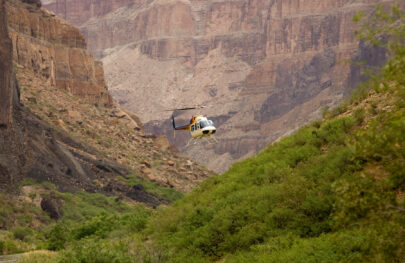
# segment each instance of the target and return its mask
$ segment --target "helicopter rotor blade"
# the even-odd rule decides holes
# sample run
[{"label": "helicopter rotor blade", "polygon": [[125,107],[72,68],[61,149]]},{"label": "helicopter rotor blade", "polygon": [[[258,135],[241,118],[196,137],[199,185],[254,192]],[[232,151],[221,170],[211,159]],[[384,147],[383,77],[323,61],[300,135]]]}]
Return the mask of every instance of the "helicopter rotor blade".
[{"label": "helicopter rotor blade", "polygon": [[189,107],[183,108],[177,108],[165,110],[166,111],[183,111],[197,109],[205,108],[208,106],[204,105],[202,105],[200,106]]}]

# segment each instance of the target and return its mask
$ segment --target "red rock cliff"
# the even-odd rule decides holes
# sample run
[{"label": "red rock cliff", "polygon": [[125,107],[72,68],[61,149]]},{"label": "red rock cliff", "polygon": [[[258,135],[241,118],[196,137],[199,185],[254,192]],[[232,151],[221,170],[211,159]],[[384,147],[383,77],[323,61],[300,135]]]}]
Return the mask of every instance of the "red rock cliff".
[{"label": "red rock cliff", "polygon": [[91,53],[86,48],[86,43],[85,39],[79,30],[51,14],[45,10],[40,8],[40,2],[33,4],[18,0],[8,0],[6,6],[8,17],[9,32],[13,45],[13,56],[14,60],[19,66],[32,71],[36,74],[46,79],[56,87],[67,91],[74,95],[85,97],[92,102],[98,103],[106,106],[111,105],[112,100],[106,88],[102,64],[94,60]]}]

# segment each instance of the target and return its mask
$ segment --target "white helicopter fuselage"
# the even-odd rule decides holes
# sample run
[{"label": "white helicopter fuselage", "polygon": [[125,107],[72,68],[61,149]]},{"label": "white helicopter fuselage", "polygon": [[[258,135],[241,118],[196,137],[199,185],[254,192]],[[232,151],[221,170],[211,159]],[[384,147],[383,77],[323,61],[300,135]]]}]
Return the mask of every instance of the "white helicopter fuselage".
[{"label": "white helicopter fuselage", "polygon": [[209,136],[213,134],[215,134],[216,130],[212,121],[207,119],[206,117],[201,116],[197,116],[194,124],[192,124],[190,128],[190,132],[191,136],[195,139],[204,137]]}]

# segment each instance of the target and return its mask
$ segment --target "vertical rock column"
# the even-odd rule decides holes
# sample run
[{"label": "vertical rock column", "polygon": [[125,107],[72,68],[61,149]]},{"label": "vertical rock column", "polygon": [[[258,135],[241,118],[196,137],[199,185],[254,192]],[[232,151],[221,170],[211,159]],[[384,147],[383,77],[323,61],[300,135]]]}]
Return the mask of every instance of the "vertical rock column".
[{"label": "vertical rock column", "polygon": [[0,0],[0,188],[7,188],[13,180],[15,174],[18,174],[19,166],[20,164],[18,160],[18,147],[15,141],[16,135],[12,125],[13,119],[13,97],[14,81],[12,57],[12,43],[8,35],[7,25],[6,21],[5,0]]},{"label": "vertical rock column", "polygon": [[12,61],[12,44],[10,39],[8,35],[5,13],[4,0],[0,0],[0,128],[4,129],[11,124],[12,120],[12,108],[13,86],[13,82],[14,80],[12,70],[13,66]]}]

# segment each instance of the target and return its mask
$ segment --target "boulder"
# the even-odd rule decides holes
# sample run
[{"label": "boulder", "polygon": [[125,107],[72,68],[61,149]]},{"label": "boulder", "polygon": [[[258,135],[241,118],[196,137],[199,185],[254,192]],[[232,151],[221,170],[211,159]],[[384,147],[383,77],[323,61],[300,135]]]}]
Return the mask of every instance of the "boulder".
[{"label": "boulder", "polygon": [[53,195],[51,195],[51,196],[43,198],[41,202],[41,209],[49,214],[50,217],[57,220],[61,218],[62,216],[61,210],[62,204],[62,200],[59,199]]}]

